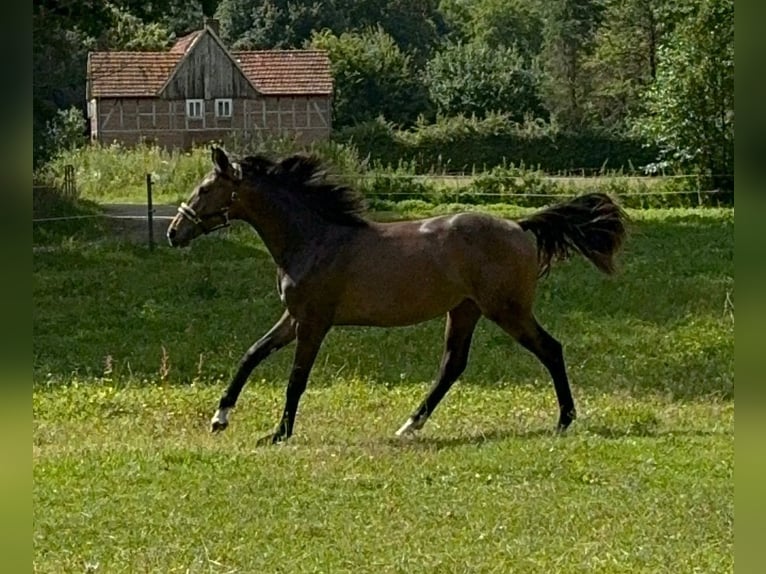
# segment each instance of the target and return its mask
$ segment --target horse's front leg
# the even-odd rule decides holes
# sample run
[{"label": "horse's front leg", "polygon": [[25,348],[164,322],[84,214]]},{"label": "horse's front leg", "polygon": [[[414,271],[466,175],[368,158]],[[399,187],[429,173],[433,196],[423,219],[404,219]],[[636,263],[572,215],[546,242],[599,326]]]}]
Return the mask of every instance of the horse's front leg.
[{"label": "horse's front leg", "polygon": [[241,392],[249,376],[257,365],[274,352],[292,342],[296,336],[296,322],[286,310],[277,323],[262,337],[248,349],[241,361],[237,372],[223,394],[219,401],[218,408],[211,422],[211,431],[215,432],[224,430],[228,425],[228,413],[234,407]]},{"label": "horse's front leg", "polygon": [[285,404],[282,416],[275,432],[259,439],[257,445],[272,444],[288,439],[293,433],[296,414],[300,399],[306,388],[310,373],[322,343],[329,329],[329,324],[300,322],[296,328],[297,342],[293,364],[286,390]]}]

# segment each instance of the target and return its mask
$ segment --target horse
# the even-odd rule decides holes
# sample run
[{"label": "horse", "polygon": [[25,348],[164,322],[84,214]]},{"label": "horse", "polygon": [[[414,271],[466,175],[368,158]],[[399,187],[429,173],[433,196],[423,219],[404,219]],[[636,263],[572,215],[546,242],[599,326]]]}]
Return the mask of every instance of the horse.
[{"label": "horse", "polygon": [[277,291],[284,309],[278,321],[244,353],[210,420],[210,432],[221,432],[229,426],[229,415],[253,370],[268,356],[296,341],[282,415],[274,431],[257,441],[257,445],[280,443],[293,435],[297,409],[321,345],[334,326],[402,327],[446,316],[443,353],[438,374],[424,399],[394,435],[400,436],[419,431],[466,368],[475,327],[482,316],[495,323],[541,362],[551,376],[560,412],[555,431],[564,432],[578,415],[570,387],[561,343],[542,327],[532,310],[538,281],[549,273],[553,261],[580,254],[607,276],[616,273],[615,258],[626,236],[626,214],[620,205],[606,193],[590,192],[541,208],[527,217],[512,220],[479,212],[463,212],[414,220],[379,222],[370,218],[364,195],[353,187],[334,180],[316,154],[294,153],[276,161],[264,155],[248,155],[237,161],[218,146],[211,146],[212,167],[180,205],[165,234],[171,247],[184,248],[195,238],[232,225],[232,221],[246,221],[260,237],[277,268]]}]

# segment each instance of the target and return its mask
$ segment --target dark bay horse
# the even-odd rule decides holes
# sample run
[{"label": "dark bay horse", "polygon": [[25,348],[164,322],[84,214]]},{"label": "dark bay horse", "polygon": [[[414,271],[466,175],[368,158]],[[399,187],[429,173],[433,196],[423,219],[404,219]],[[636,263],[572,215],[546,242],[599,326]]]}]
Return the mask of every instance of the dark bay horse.
[{"label": "dark bay horse", "polygon": [[221,148],[212,147],[213,168],[179,208],[166,233],[171,246],[185,247],[196,237],[229,225],[230,220],[248,221],[262,239],[277,267],[277,289],[285,310],[276,324],[246,351],[233,378],[221,396],[210,429],[217,432],[228,427],[228,416],[253,369],[270,354],[297,340],[282,416],[275,431],[258,442],[275,443],[292,436],[297,408],[323,340],[333,326],[349,325],[390,327],[411,325],[446,315],[445,343],[439,374],[425,398],[396,434],[400,435],[420,429],[465,368],[475,327],[482,315],[498,325],[540,360],[552,377],[560,411],[557,428],[563,432],[577,416],[560,343],[539,324],[532,310],[538,280],[549,271],[552,260],[579,253],[608,275],[614,272],[614,258],[626,235],[624,210],[605,194],[591,193],[548,207],[516,222],[484,214],[467,212],[412,221],[380,223],[365,218],[363,197],[350,187],[332,183],[315,157],[296,154],[277,162],[261,156],[248,156],[235,163]]}]

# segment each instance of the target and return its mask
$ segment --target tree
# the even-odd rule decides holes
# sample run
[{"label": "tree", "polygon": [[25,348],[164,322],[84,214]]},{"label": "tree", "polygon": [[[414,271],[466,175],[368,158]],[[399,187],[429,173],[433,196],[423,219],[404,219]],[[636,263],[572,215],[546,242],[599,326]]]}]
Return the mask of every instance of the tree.
[{"label": "tree", "polygon": [[658,14],[660,2],[652,0],[608,0],[605,5],[604,20],[596,35],[593,54],[583,64],[584,71],[591,79],[591,92],[586,113],[590,116],[590,123],[598,125],[617,132],[624,131],[629,117],[637,113],[640,108],[640,94],[656,77],[657,57],[662,22]]},{"label": "tree", "polygon": [[597,0],[550,0],[546,5],[544,39],[541,58],[545,75],[543,91],[547,108],[564,129],[577,130],[585,127],[585,104],[590,91],[588,78],[583,72],[583,62],[593,49],[595,32],[600,24],[602,15],[602,4]]},{"label": "tree", "polygon": [[593,52],[583,63],[583,71],[590,79],[590,92],[587,104],[588,123],[600,126],[614,132],[625,133],[631,119],[643,113],[642,94],[656,78],[660,46],[672,32],[678,22],[688,15],[692,2],[684,0],[605,0],[602,24],[596,33]]},{"label": "tree", "polygon": [[221,0],[215,13],[215,17],[218,18],[220,25],[220,35],[223,41],[231,47],[236,47],[237,42],[254,23],[253,9],[259,2],[259,0]]},{"label": "tree", "polygon": [[494,48],[501,47],[514,47],[525,59],[530,60],[539,55],[543,41],[543,26],[542,11],[539,2],[527,0],[443,0],[442,5],[446,20],[452,31],[451,43],[464,42],[462,43],[479,42]]},{"label": "tree", "polygon": [[424,0],[414,3],[408,0],[221,0],[216,13],[221,22],[222,37],[229,44],[238,49],[298,48],[310,41],[312,33],[326,30],[338,35],[347,32],[360,32],[378,26],[391,36],[402,50],[407,51],[416,62],[424,61],[438,42],[445,26],[436,0]]},{"label": "tree", "polygon": [[112,23],[109,28],[103,32],[98,44],[112,50],[145,51],[164,50],[168,45],[171,38],[170,32],[163,26],[157,23],[145,23],[138,17],[114,5],[110,5]]},{"label": "tree", "polygon": [[210,2],[190,3],[177,0],[170,4],[162,13],[145,21],[155,22],[161,25],[176,37],[184,35],[201,27],[205,16],[213,17],[215,8],[206,7],[207,4],[213,4],[217,5],[217,1],[212,3]]},{"label": "tree", "polygon": [[388,120],[403,126],[411,125],[420,114],[427,110],[428,102],[425,89],[414,71],[410,56],[401,51],[391,36],[379,26],[359,32],[347,32],[337,36],[328,30],[313,35],[309,47],[328,50],[335,84],[333,112],[333,123],[339,127],[370,120],[382,115]]},{"label": "tree", "polygon": [[86,120],[80,108],[73,106],[67,109],[62,109],[58,110],[52,120],[48,121],[46,125],[46,137],[48,144],[53,151],[66,150],[79,147],[86,143]]},{"label": "tree", "polygon": [[415,3],[411,0],[336,0],[338,14],[344,14],[347,19],[344,29],[359,31],[379,26],[392,37],[401,50],[409,54],[415,67],[421,67],[430,56],[448,28],[443,16],[439,10],[439,0],[419,0]]},{"label": "tree", "polygon": [[55,149],[48,128],[60,109],[66,109],[74,105],[85,108],[85,72],[87,53],[95,44],[94,37],[102,33],[109,25],[112,16],[101,2],[86,1],[35,2],[33,12],[33,161],[36,166],[45,161]]},{"label": "tree", "polygon": [[444,115],[477,115],[480,119],[493,112],[507,113],[517,121],[523,121],[528,115],[536,118],[548,117],[539,95],[539,73],[527,64],[515,48],[502,47],[493,48],[485,43],[476,41],[468,43],[453,43],[435,55],[427,64],[424,76],[430,97],[438,112]]},{"label": "tree", "polygon": [[734,0],[700,0],[696,11],[680,23],[659,50],[656,80],[643,96],[647,112],[635,122],[635,129],[638,134],[657,144],[661,150],[661,160],[673,167],[692,170],[711,178],[712,184],[721,189],[733,190],[734,103]]},{"label": "tree", "polygon": [[333,30],[338,28],[337,14],[332,0],[222,0],[216,13],[221,22],[221,31],[223,39],[235,49],[299,48],[310,38],[313,31],[326,28]]}]

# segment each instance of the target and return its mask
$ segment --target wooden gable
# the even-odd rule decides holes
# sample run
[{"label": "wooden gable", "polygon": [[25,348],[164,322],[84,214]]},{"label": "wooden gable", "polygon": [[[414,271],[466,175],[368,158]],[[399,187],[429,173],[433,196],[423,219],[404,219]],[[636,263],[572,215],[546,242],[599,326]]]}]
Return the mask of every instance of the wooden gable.
[{"label": "wooden gable", "polygon": [[218,98],[255,98],[258,94],[237,63],[233,60],[220,41],[209,29],[205,29],[194,40],[159,93],[159,97],[165,99],[204,99],[208,100]]}]

